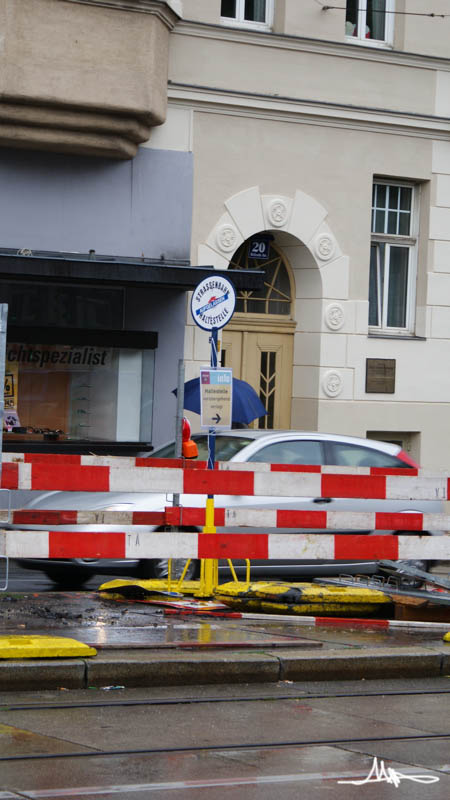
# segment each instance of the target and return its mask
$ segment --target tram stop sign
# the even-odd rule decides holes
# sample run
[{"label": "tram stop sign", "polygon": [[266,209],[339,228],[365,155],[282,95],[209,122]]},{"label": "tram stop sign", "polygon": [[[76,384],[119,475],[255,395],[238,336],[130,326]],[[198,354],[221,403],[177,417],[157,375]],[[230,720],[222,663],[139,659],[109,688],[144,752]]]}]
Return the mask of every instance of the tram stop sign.
[{"label": "tram stop sign", "polygon": [[229,429],[233,426],[231,425],[232,403],[232,370],[223,368],[202,368],[200,372],[200,402],[201,424],[201,428],[216,428]]},{"label": "tram stop sign", "polygon": [[208,463],[212,469],[214,462],[214,430],[218,428],[227,429],[232,428],[232,369],[217,367],[217,336],[218,330],[224,327],[232,318],[236,302],[236,295],[234,285],[220,270],[200,282],[193,291],[191,302],[191,314],[196,325],[203,329],[211,332],[211,368],[202,368],[200,375],[200,403],[201,427],[209,429],[208,441],[209,445],[209,454]]},{"label": "tram stop sign", "polygon": [[197,286],[193,292],[191,300],[191,313],[194,321],[197,325],[205,330],[216,330],[225,326],[231,319],[235,310],[236,296],[234,286],[228,278],[222,276],[218,270],[216,275],[212,275],[202,280]]}]

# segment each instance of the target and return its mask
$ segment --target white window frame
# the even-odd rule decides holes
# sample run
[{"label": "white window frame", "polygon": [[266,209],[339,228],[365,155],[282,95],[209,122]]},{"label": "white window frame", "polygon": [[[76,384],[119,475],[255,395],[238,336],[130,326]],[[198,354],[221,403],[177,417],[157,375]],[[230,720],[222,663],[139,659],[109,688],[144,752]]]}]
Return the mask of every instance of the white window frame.
[{"label": "white window frame", "polygon": [[370,39],[366,38],[366,22],[367,0],[358,0],[358,7],[359,12],[358,19],[358,23],[356,35],[346,35],[346,41],[353,44],[379,48],[392,47],[394,38],[394,14],[391,12],[395,11],[395,0],[386,0],[385,39],[381,40]]},{"label": "white window frame", "polygon": [[[380,275],[381,265],[378,258],[377,268],[378,325],[369,325],[369,334],[409,336],[414,335],[415,323],[416,288],[417,276],[417,257],[419,222],[419,201],[420,189],[418,185],[410,182],[380,179],[374,179],[373,184],[412,189],[410,235],[401,235],[371,232],[371,245],[379,243],[385,243],[383,297],[380,291],[381,279]],[[409,251],[408,268],[408,283],[406,295],[406,303],[405,326],[400,328],[387,326],[389,279],[389,258],[391,246],[407,247]]]},{"label": "white window frame", "polygon": [[245,0],[236,0],[236,12],[235,17],[221,17],[220,20],[223,25],[238,27],[242,28],[243,27],[258,30],[266,31],[271,29],[273,23],[274,7],[274,0],[266,0],[266,19],[264,23],[256,21],[246,20],[244,19],[245,7]]}]

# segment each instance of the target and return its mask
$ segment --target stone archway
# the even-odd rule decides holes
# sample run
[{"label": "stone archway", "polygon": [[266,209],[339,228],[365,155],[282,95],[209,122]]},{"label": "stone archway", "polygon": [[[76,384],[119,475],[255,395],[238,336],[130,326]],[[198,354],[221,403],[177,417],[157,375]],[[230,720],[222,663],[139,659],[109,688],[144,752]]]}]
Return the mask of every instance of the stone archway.
[{"label": "stone archway", "polygon": [[282,246],[277,243],[275,235],[266,231],[244,242],[232,256],[228,268],[240,270],[265,270],[264,286],[258,291],[241,291],[237,293],[236,310],[232,320],[222,332],[221,365],[232,367],[234,376],[249,382],[259,395],[268,414],[254,421],[253,427],[272,429],[289,428],[291,423],[291,408],[294,337],[295,329],[294,313],[295,295],[295,280]]},{"label": "stone archway", "polygon": [[[349,263],[327,222],[327,210],[313,198],[298,189],[293,197],[261,194],[259,187],[252,187],[225,200],[225,211],[198,250],[198,264],[211,265],[217,269],[227,269],[233,256],[251,237],[264,232],[271,232],[276,245],[284,254],[291,268],[294,285],[292,312],[290,321],[293,340],[293,355],[291,373],[289,427],[317,429],[319,400],[337,397],[345,390],[345,364],[329,364],[323,354],[323,334],[346,331],[349,294]],[[243,320],[238,315],[227,328],[227,336],[240,326],[244,330]],[[250,327],[255,323],[247,313],[247,322]],[[267,332],[276,335],[273,326],[269,325]]]}]

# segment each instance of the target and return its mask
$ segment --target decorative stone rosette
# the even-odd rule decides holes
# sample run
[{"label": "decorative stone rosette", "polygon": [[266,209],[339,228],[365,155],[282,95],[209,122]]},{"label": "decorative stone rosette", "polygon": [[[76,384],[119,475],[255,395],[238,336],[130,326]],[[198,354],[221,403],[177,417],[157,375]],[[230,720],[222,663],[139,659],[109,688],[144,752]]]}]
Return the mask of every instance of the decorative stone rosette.
[{"label": "decorative stone rosette", "polygon": [[275,227],[283,227],[286,223],[288,219],[288,208],[286,202],[280,198],[275,198],[277,199],[272,200],[268,208],[268,217],[271,224]]},{"label": "decorative stone rosette", "polygon": [[332,259],[335,253],[336,249],[336,245],[334,240],[332,236],[328,234],[320,234],[316,239],[314,244],[315,252],[318,258],[322,261],[328,261]]},{"label": "decorative stone rosette", "polygon": [[230,224],[224,224],[217,229],[216,240],[219,249],[225,252],[233,251],[236,249],[238,240],[238,233],[235,227]]},{"label": "decorative stone rosette", "polygon": [[322,382],[322,388],[324,392],[328,397],[333,398],[337,397],[341,393],[343,389],[343,378],[340,372],[336,370],[329,370],[323,375]]},{"label": "decorative stone rosette", "polygon": [[331,303],[326,307],[325,312],[325,322],[327,326],[330,330],[336,331],[342,328],[344,324],[345,320],[345,313],[343,307],[340,303]]}]

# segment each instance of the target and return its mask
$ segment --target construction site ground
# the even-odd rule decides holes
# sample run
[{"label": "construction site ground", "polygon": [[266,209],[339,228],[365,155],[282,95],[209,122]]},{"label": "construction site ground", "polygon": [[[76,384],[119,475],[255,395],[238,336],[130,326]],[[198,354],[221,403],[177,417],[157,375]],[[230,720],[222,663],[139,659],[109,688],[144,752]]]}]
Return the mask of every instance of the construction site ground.
[{"label": "construction site ground", "polygon": [[47,592],[3,592],[0,596],[1,637],[4,643],[17,637],[26,643],[36,636],[69,637],[95,648],[96,655],[77,657],[0,657],[0,684],[2,691],[64,689],[254,683],[307,680],[353,680],[364,679],[450,676],[450,642],[443,639],[450,630],[450,622],[407,621],[383,619],[349,619],[250,614],[222,617],[182,613],[141,602],[105,599],[97,591]]}]

